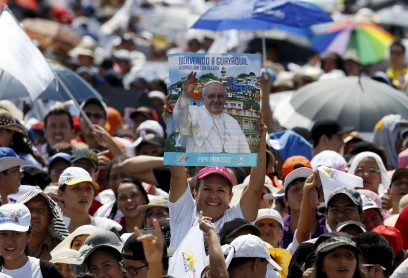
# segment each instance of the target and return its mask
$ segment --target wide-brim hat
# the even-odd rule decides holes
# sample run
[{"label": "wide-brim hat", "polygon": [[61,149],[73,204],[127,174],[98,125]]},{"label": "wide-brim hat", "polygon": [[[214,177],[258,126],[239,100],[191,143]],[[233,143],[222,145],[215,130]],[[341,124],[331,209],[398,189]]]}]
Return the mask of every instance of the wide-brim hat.
[{"label": "wide-brim hat", "polygon": [[11,114],[11,113],[6,110],[2,109],[0,109],[0,128],[11,130],[18,132],[25,136],[27,136],[28,133],[25,127],[19,124],[17,124],[15,119]]}]

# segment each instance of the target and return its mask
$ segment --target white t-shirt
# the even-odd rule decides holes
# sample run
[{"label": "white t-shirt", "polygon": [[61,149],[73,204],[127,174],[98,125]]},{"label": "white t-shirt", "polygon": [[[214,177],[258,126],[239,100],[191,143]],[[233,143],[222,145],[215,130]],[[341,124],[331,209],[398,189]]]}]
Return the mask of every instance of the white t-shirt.
[{"label": "white t-shirt", "polygon": [[[187,185],[184,193],[175,203],[169,202],[170,225],[171,231],[171,239],[170,248],[176,249],[180,244],[196,220],[199,216],[199,212],[197,210],[196,203],[192,196],[189,185]],[[218,233],[224,224],[224,223],[232,220],[236,218],[244,218],[240,205],[240,202],[239,202],[231,208],[226,210],[221,218],[217,221],[213,223],[215,225],[217,233]]]},{"label": "white t-shirt", "polygon": [[[107,203],[98,208],[96,212],[95,212],[93,216],[96,217],[103,217],[108,218],[112,210],[113,205],[115,204],[116,200]],[[118,209],[114,217],[114,220],[119,220],[124,216],[122,212]]]},{"label": "white t-shirt", "polygon": [[3,267],[2,272],[14,278],[25,278],[29,277],[36,278],[43,278],[40,267],[40,260],[37,258],[32,257],[28,256],[28,259],[25,265],[20,268],[10,270]]}]

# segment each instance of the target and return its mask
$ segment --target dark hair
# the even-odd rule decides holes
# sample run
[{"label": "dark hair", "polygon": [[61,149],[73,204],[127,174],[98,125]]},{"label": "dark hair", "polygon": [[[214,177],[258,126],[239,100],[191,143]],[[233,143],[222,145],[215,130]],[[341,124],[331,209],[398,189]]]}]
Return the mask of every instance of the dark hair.
[{"label": "dark hair", "polygon": [[242,184],[247,176],[245,170],[241,167],[228,167],[233,173],[237,179],[237,184]]},{"label": "dark hair", "polygon": [[315,265],[316,275],[315,277],[321,278],[325,278],[327,277],[326,273],[322,272],[322,268],[325,256],[333,252],[338,248],[344,248],[348,249],[352,251],[356,259],[356,268],[354,273],[353,278],[363,278],[359,268],[359,255],[356,250],[350,247],[345,246],[341,246],[326,252],[321,252],[317,254],[316,253],[316,258]]},{"label": "dark hair", "polygon": [[149,200],[146,192],[142,184],[138,180],[129,178],[125,178],[119,181],[119,185],[116,190],[116,192],[114,192],[115,196],[117,196],[117,191],[120,185],[121,184],[126,183],[130,183],[135,185],[142,195],[144,200],[144,204],[148,204],[149,202]]},{"label": "dark hair", "polygon": [[295,184],[300,181],[301,182],[305,182],[306,180],[306,178],[300,177],[295,179],[289,183],[285,190],[285,196],[287,200],[288,194],[288,192],[289,188]]},{"label": "dark hair", "polygon": [[401,48],[404,54],[406,53],[406,49],[403,43],[399,40],[394,40],[396,41],[393,41],[389,48],[391,52],[391,49],[396,46]]},{"label": "dark hair", "polygon": [[119,155],[121,156],[118,156],[112,159],[110,163],[109,164],[107,173],[108,177],[109,178],[111,171],[113,167],[114,166],[123,162],[127,159],[130,158],[124,155]]},{"label": "dark hair", "polygon": [[87,257],[86,262],[86,266],[89,271],[89,265],[91,258],[96,252],[101,251],[104,253],[108,254],[108,255],[113,257],[118,263],[118,265],[121,260],[122,262],[122,256],[120,252],[116,251],[113,252],[113,247],[104,246],[95,250]]},{"label": "dark hair", "polygon": [[50,116],[54,116],[65,115],[68,117],[69,124],[71,129],[75,128],[74,127],[72,116],[69,111],[66,110],[61,108],[57,108],[48,112],[44,119],[44,129],[47,129],[48,119]]},{"label": "dark hair", "polygon": [[11,145],[9,146],[19,155],[24,155],[31,154],[35,160],[37,160],[43,167],[47,165],[44,160],[39,154],[36,148],[33,146],[31,141],[28,136],[24,136],[24,135],[18,132],[14,132]]},{"label": "dark hair", "polygon": [[352,239],[357,243],[357,247],[361,250],[362,257],[366,263],[371,264],[378,264],[387,269],[383,270],[385,276],[387,277],[391,274],[391,270],[393,263],[393,250],[390,246],[387,240],[382,236],[376,233],[372,232],[367,232],[356,235]]},{"label": "dark hair", "polygon": [[342,58],[339,54],[332,52],[330,52],[323,56],[323,58],[321,60],[321,68],[324,69],[325,65],[325,58],[329,56],[333,57],[335,59],[337,67],[335,68],[341,70],[344,72],[344,62]]}]

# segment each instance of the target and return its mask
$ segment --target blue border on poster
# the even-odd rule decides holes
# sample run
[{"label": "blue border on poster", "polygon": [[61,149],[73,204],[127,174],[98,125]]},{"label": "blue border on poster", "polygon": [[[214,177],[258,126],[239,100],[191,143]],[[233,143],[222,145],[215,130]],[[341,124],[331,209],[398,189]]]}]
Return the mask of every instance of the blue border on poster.
[{"label": "blue border on poster", "polygon": [[231,153],[194,153],[172,152],[165,152],[164,157],[164,164],[167,165],[190,166],[214,166],[237,167],[241,167],[256,166],[258,153],[244,153],[246,154],[239,153],[235,154]]}]

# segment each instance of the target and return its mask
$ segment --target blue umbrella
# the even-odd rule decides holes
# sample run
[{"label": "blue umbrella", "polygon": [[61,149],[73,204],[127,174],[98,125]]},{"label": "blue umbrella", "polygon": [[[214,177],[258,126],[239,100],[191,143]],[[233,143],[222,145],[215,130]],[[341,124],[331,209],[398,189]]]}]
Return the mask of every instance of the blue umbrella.
[{"label": "blue umbrella", "polygon": [[309,35],[309,31],[304,28],[299,28],[290,26],[276,22],[270,22],[260,19],[253,18],[253,12],[255,5],[258,0],[225,0],[210,8],[193,24],[191,28],[198,29],[202,29],[219,31],[228,30],[261,30],[278,29],[305,36]]},{"label": "blue umbrella", "polygon": [[[71,99],[67,90],[69,90],[77,101],[81,102],[91,97],[95,97],[102,99],[101,95],[81,77],[79,75],[67,68],[52,62],[48,62],[57,77],[57,81],[52,81],[45,91],[40,94],[39,99],[62,101],[66,101]],[[0,70],[0,99],[10,99],[29,98],[29,93],[22,83],[21,83],[9,73]]]},{"label": "blue umbrella", "polygon": [[322,9],[316,5],[308,2],[289,0],[259,0],[255,4],[252,17],[266,22],[283,24],[288,26],[302,28],[306,28],[316,24],[331,22],[333,21],[329,14],[328,14]]}]

